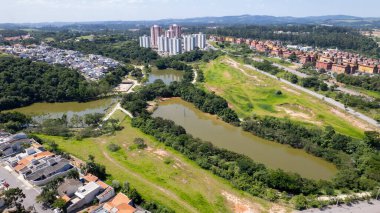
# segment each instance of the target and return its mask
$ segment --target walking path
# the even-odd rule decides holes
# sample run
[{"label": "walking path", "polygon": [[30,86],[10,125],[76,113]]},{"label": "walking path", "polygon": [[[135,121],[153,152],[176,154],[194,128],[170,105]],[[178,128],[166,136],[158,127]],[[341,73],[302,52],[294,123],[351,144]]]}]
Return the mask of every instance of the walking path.
[{"label": "walking path", "polygon": [[122,108],[120,103],[117,103],[115,107],[113,109],[103,120],[103,121],[107,121],[117,110],[120,110],[127,115],[132,118],[133,118],[133,117],[132,113],[131,113],[123,108]]},{"label": "walking path", "polygon": [[127,93],[131,93],[135,91],[133,89],[137,86],[141,86],[141,82],[140,84],[137,80],[133,80],[131,79],[129,80],[133,82],[133,86],[127,91]]},{"label": "walking path", "polygon": [[[278,80],[286,84],[304,92],[310,95],[323,100],[331,105],[332,105],[340,109],[344,110],[348,113],[378,128],[380,128],[380,124],[375,120],[367,116],[348,107],[346,109],[345,105],[339,102],[320,94],[310,90],[298,85],[292,83],[286,80],[270,74],[266,72],[259,70],[256,68],[250,65],[244,65],[245,67],[250,69],[261,73],[267,76]],[[249,77],[254,77],[252,78],[256,77],[247,73],[242,69],[239,69],[243,74]],[[237,63],[237,62],[230,59],[235,63]]]},{"label": "walking path", "polygon": [[196,70],[194,68],[193,70],[194,74],[194,78],[192,82],[190,83],[195,84],[197,80],[196,80],[198,76],[198,74]]}]

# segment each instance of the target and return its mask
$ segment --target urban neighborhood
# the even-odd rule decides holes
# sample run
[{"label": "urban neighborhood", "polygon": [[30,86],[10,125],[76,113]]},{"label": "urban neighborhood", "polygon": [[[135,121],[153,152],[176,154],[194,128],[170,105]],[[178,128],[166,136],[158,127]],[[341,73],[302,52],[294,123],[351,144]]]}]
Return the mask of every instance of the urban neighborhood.
[{"label": "urban neighborhood", "polygon": [[10,54],[15,55],[21,58],[25,58],[29,59],[33,61],[37,61],[46,62],[50,64],[60,64],[65,66],[79,71],[82,75],[91,80],[97,80],[103,77],[113,68],[117,67],[120,63],[118,61],[99,55],[92,55],[94,54],[85,55],[77,51],[59,49],[51,47],[45,44],[37,45],[26,45],[16,44],[12,46],[0,46],[0,51]]},{"label": "urban neighborhood", "polygon": [[[77,162],[72,157],[65,157],[46,150],[43,146],[23,133],[11,134],[0,130],[0,153],[2,153],[0,164],[0,191],[5,190],[10,187],[19,187],[25,191],[26,199],[30,200],[29,206],[37,212],[51,212],[50,210],[44,209],[42,205],[34,203],[36,196],[34,191],[29,192],[26,188],[31,187],[33,190],[40,191],[42,187],[59,178],[63,178],[57,189],[57,199],[63,202],[67,212],[76,212],[81,211],[95,213],[110,213],[117,212],[132,213],[145,212],[142,208],[139,209],[128,196],[122,193],[115,194],[115,189],[90,173],[83,174],[80,168],[81,164]],[[13,179],[21,180],[22,185],[14,185]],[[5,201],[0,199],[0,210]],[[74,174],[80,174],[78,177]]]},{"label": "urban neighborhood", "polygon": [[283,45],[281,41],[246,39],[230,37],[210,36],[210,40],[218,42],[228,42],[236,44],[246,44],[256,51],[267,54],[274,57],[289,59],[293,54],[298,62],[302,64],[310,63],[314,63],[316,69],[324,71],[330,71],[338,73],[353,74],[357,73],[376,74],[380,71],[380,63],[379,59],[368,58],[359,54],[344,51],[336,49],[327,49],[298,45]]}]

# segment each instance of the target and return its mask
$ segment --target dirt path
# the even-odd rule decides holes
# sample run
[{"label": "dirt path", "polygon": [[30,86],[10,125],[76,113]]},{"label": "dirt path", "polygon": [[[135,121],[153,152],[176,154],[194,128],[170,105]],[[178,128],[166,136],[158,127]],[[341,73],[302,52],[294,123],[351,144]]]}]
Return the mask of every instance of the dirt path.
[{"label": "dirt path", "polygon": [[117,103],[117,104],[114,108],[103,120],[106,121],[118,110],[120,110],[131,118],[133,118],[133,117],[132,113],[131,113],[123,108],[122,108],[120,103]]},{"label": "dirt path", "polygon": [[145,179],[143,176],[139,175],[123,166],[118,162],[111,157],[104,151],[103,150],[103,155],[104,155],[106,159],[110,161],[125,172],[134,177],[138,179],[151,187],[156,189],[156,190],[160,191],[165,194],[171,199],[175,201],[180,205],[187,209],[188,211],[193,212],[200,212],[192,206],[185,202],[175,194],[172,192],[153,183]]}]

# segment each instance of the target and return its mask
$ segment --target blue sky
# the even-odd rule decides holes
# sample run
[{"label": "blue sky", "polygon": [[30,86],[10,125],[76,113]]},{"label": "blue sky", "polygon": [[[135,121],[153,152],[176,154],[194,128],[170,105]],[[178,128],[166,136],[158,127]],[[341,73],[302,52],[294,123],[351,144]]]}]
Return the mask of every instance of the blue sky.
[{"label": "blue sky", "polygon": [[296,16],[294,17],[341,14],[368,17],[380,17],[380,0],[319,0],[315,1],[307,0],[0,0],[0,23],[41,22],[64,21],[95,21],[118,20],[151,20],[169,18],[180,18],[210,16],[219,16],[249,14],[254,15]]}]

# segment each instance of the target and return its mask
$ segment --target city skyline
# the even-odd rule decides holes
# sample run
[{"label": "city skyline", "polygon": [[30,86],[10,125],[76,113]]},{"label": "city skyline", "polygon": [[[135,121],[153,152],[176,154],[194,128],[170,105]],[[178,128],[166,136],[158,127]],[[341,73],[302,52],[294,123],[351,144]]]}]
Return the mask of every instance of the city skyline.
[{"label": "city skyline", "polygon": [[75,22],[98,21],[130,21],[167,19],[171,18],[176,19],[212,16],[216,17],[248,14],[253,15],[288,16],[298,17],[332,15],[347,15],[363,17],[379,17],[378,8],[380,7],[380,3],[373,0],[364,0],[352,7],[357,1],[353,0],[340,0],[332,1],[324,0],[311,4],[305,1],[297,0],[237,0],[233,2],[225,0],[210,0],[206,1],[196,0],[106,0],[69,0],[65,1],[51,0],[35,0],[31,1],[23,0],[0,0],[1,5],[0,10],[0,23],[27,23],[50,22]]}]

